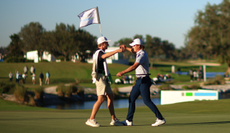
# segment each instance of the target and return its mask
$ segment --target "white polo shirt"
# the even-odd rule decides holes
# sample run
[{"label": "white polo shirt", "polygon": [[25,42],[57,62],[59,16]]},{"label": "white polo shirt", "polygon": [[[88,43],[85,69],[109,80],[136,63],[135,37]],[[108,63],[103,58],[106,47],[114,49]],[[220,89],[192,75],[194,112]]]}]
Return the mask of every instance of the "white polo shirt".
[{"label": "white polo shirt", "polygon": [[[135,62],[139,63],[140,65],[137,67],[135,71],[136,75],[137,78],[141,78],[147,76],[147,75],[149,72],[149,61],[147,53],[143,50],[142,49],[140,50],[136,53],[136,58]],[[145,75],[137,75],[139,74],[147,74]]]}]

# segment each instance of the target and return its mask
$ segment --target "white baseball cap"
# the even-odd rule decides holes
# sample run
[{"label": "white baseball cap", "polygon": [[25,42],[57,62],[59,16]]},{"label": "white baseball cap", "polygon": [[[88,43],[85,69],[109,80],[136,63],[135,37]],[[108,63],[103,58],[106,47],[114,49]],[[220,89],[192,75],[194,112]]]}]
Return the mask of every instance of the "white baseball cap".
[{"label": "white baseball cap", "polygon": [[107,38],[103,36],[101,38],[100,36],[97,40],[97,43],[98,45],[105,42],[110,42],[112,40],[107,40]]},{"label": "white baseball cap", "polygon": [[143,45],[141,39],[137,38],[135,39],[134,39],[132,43],[128,44],[131,46],[139,45]]}]

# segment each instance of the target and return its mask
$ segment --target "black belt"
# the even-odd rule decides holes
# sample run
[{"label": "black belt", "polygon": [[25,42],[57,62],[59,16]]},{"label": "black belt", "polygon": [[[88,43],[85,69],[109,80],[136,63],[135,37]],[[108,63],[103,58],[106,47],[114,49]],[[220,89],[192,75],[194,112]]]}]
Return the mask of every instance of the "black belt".
[{"label": "black belt", "polygon": [[149,77],[150,76],[144,76],[146,77],[141,77],[137,78],[137,80]]}]

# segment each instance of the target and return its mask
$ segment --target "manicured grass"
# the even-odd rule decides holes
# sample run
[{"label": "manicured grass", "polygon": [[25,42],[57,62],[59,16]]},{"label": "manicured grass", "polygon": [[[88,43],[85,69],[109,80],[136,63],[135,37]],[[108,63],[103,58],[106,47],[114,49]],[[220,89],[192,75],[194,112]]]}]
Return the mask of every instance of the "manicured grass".
[{"label": "manicured grass", "polygon": [[[96,117],[97,120],[102,126],[98,128],[89,127],[84,124],[90,115],[91,110],[62,110],[48,109],[36,107],[30,107],[21,105],[0,99],[0,128],[1,132],[5,133],[5,132],[9,133],[18,132],[16,133],[27,132],[39,133],[43,132],[56,133],[70,132],[68,133],[85,132],[92,132],[109,133],[107,132],[115,133],[119,132],[132,133],[137,132],[172,133],[215,133],[219,132],[222,133],[226,133],[230,131],[230,116],[229,112],[230,108],[229,103],[230,103],[230,99],[221,100],[215,101],[197,101],[193,102],[181,103],[169,105],[159,105],[158,107],[160,111],[161,111],[167,122],[165,125],[157,127],[152,127],[149,125],[155,121],[155,117],[153,113],[146,107],[140,107],[136,108],[136,112],[134,118],[134,126],[130,127],[122,126],[117,127],[115,126],[110,126],[109,123],[111,119],[108,109],[100,109]],[[117,117],[121,120],[125,119],[127,112],[127,107],[122,109],[115,109]]]},{"label": "manicured grass", "polygon": [[[33,88],[34,87],[39,86],[39,74],[41,71],[45,75],[46,72],[49,71],[51,75],[50,81],[50,85],[49,86],[57,85],[61,83],[71,83],[75,82],[75,79],[79,81],[81,85],[81,83],[86,87],[95,87],[95,85],[91,83],[91,72],[92,64],[77,62],[78,63],[68,62],[62,62],[58,63],[54,62],[48,63],[50,62],[42,62],[38,63],[0,63],[0,82],[9,82],[8,75],[10,71],[12,71],[14,76],[14,80],[13,80],[15,83],[15,73],[16,71],[23,72],[23,68],[26,64],[30,70],[30,68],[33,64],[35,66],[36,72],[36,85],[32,85],[30,74],[28,76],[25,86],[29,88]],[[150,67],[149,72],[151,73],[150,77],[152,78],[157,76],[158,73],[165,74],[170,74],[171,70],[171,66],[174,65],[176,66],[176,70],[179,66],[181,69],[181,71],[189,71],[189,69],[198,69],[200,65],[192,65],[191,63],[179,62],[154,62],[153,67]],[[121,71],[129,67],[128,65],[114,64],[109,64],[108,66],[111,74],[116,75],[116,73]],[[186,82],[185,83],[190,81],[190,77],[187,75],[181,75],[179,76],[175,74],[171,74],[174,79],[174,83],[179,84]],[[225,63],[224,65],[218,66],[207,66],[207,71],[212,72],[223,72],[227,70],[227,67]],[[112,87],[117,87],[121,86],[122,87],[124,85],[112,85]],[[114,76],[111,78],[115,79],[118,77]],[[134,74],[134,71],[130,73],[130,74]],[[48,87],[48,84],[43,86]]]},{"label": "manicured grass", "polygon": [[[154,122],[156,118],[152,112],[146,107],[140,107],[136,108],[136,112],[134,118],[134,126],[130,127],[122,126],[118,127],[110,126],[109,123],[111,119],[108,109],[100,109],[96,117],[97,121],[103,126],[99,128],[94,128],[86,126],[84,123],[90,117],[91,110],[62,110],[28,106],[0,99],[0,132],[5,133],[18,132],[16,133],[25,132],[32,132],[36,133],[47,132],[51,133],[80,132],[96,132],[105,133],[109,132],[114,133],[120,132],[131,133],[137,132],[174,133],[205,133],[230,132],[230,112],[229,114],[230,106],[229,107],[230,99],[214,101],[200,101],[181,103],[169,105],[159,105],[158,107],[167,121],[165,125],[158,127],[151,127],[150,124]],[[29,76],[25,86],[29,88],[38,87],[38,76],[41,71],[45,74],[46,70],[51,73],[50,85],[45,85],[44,87],[57,85],[60,83],[70,83],[75,82],[75,78],[80,81],[80,85],[88,87],[94,87],[95,85],[91,83],[91,70],[92,64],[82,63],[63,62],[59,63],[54,62],[48,63],[42,62],[44,63],[0,63],[1,70],[0,71],[0,82],[8,82],[8,75],[11,70],[14,74],[14,79],[16,70],[23,72],[23,68],[26,64],[30,69],[30,66],[34,65],[36,69],[36,85],[32,85],[31,79]],[[155,66],[150,68],[151,77],[155,77],[159,73],[165,74],[171,72],[171,66],[181,67],[181,71],[187,71],[191,68],[199,68],[199,66],[181,62],[180,63],[172,62],[154,62]],[[128,67],[127,65],[113,64],[108,66],[112,75],[114,75],[118,72]],[[177,84],[189,82],[189,76],[185,75],[178,76],[175,74],[171,74]],[[115,109],[117,117],[121,120],[125,120],[127,113],[127,108]],[[227,68],[226,64],[221,66],[207,67],[207,71],[214,72],[224,72]],[[114,85],[112,87],[122,87],[125,85]]]}]

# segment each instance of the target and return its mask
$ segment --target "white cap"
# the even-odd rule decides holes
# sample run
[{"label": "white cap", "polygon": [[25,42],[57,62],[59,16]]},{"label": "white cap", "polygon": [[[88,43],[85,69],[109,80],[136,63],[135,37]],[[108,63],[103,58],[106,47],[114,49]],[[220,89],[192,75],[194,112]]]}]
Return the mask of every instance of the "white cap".
[{"label": "white cap", "polygon": [[142,43],[141,39],[137,38],[135,39],[134,39],[132,43],[128,44],[131,46],[138,45],[142,45]]},{"label": "white cap", "polygon": [[97,40],[97,43],[98,45],[105,42],[110,42],[112,40],[107,40],[107,38],[103,36],[101,38],[100,36]]}]

